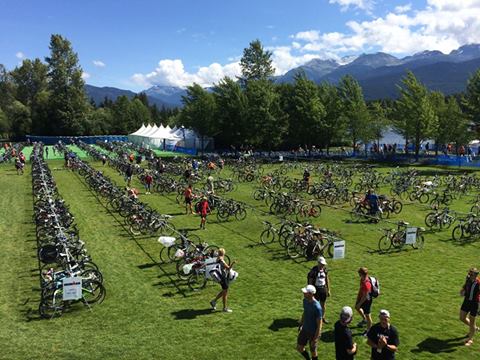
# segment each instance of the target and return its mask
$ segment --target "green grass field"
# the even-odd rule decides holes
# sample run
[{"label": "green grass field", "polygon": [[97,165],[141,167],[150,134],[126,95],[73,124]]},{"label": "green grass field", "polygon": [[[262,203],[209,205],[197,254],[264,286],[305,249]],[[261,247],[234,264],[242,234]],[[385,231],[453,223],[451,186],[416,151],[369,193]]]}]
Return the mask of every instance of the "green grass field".
[{"label": "green grass field", "polygon": [[[107,297],[103,303],[89,310],[80,305],[56,320],[39,320],[37,313],[39,298],[39,279],[32,205],[30,164],[23,176],[17,176],[13,164],[0,165],[0,187],[3,191],[0,202],[0,309],[1,323],[0,327],[1,359],[280,359],[302,359],[295,351],[298,319],[301,315],[303,295],[300,290],[306,283],[306,274],[315,262],[289,259],[279,244],[259,245],[259,235],[262,230],[262,220],[276,220],[260,211],[267,209],[251,198],[252,184],[241,184],[236,192],[226,195],[253,204],[246,220],[217,223],[214,216],[210,216],[206,230],[197,230],[200,219],[196,216],[184,216],[184,209],[176,205],[174,196],[140,195],[141,199],[162,213],[174,215],[175,227],[191,229],[208,243],[226,247],[228,256],[238,260],[239,279],[230,287],[230,305],[234,313],[211,312],[209,302],[219,290],[218,284],[209,283],[201,292],[190,292],[185,282],[179,281],[172,265],[159,264],[160,245],[155,238],[132,238],[124,227],[121,217],[109,212],[76,174],[63,169],[61,160],[50,160],[49,164],[61,195],[70,206],[90,255],[104,274]],[[393,322],[400,334],[399,359],[480,359],[480,337],[469,349],[462,345],[468,328],[457,319],[462,298],[458,295],[468,268],[473,265],[480,266],[478,241],[460,244],[450,239],[451,230],[426,235],[425,248],[421,251],[409,249],[384,255],[377,254],[377,243],[386,224],[348,223],[348,212],[322,207],[322,214],[316,224],[338,231],[347,242],[346,258],[342,260],[328,260],[332,285],[332,296],[327,302],[327,314],[330,324],[325,325],[319,348],[319,358],[334,359],[333,324],[344,305],[354,306],[359,283],[357,268],[365,265],[381,282],[382,294],[373,304],[373,315],[383,308],[390,310]],[[404,205],[404,211],[393,219],[407,220],[413,225],[422,226],[426,211],[421,205]],[[359,347],[358,359],[369,359],[369,350],[365,340],[360,335],[362,329],[353,327],[353,332]],[[123,187],[124,181],[115,171],[98,163],[92,163]],[[464,201],[457,201],[451,208],[463,212],[470,206]],[[360,320],[357,314],[352,324]]]}]

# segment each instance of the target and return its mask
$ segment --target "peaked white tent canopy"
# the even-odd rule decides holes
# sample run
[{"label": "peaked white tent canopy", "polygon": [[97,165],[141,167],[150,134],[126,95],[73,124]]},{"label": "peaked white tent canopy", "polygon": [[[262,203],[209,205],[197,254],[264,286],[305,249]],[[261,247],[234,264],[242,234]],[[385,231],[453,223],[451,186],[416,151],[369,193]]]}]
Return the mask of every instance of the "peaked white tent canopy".
[{"label": "peaked white tent canopy", "polygon": [[168,124],[165,128],[162,123],[158,128],[156,124],[152,126],[148,123],[146,127],[142,123],[142,127],[133,133],[128,135],[129,141],[146,146],[170,150],[176,147],[180,147],[200,149],[206,147],[212,139],[205,137],[202,139],[194,130],[176,126],[172,129]]}]

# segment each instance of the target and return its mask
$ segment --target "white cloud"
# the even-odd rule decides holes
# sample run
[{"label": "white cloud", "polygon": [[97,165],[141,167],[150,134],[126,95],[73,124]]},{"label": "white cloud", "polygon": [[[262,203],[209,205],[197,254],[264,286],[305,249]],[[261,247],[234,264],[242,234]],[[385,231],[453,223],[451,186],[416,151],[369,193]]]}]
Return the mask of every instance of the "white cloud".
[{"label": "white cloud", "polygon": [[142,74],[138,73],[133,75],[132,79],[136,84],[144,87],[148,87],[154,85],[167,85],[183,87],[189,86],[195,82],[202,86],[210,86],[219,81],[226,76],[233,78],[241,73],[239,62],[233,62],[225,65],[221,65],[217,63],[210,64],[209,66],[201,67],[194,73],[190,73],[185,70],[183,63],[180,59],[170,60],[172,59],[164,59],[159,62],[155,70],[147,74]]},{"label": "white cloud", "polygon": [[86,72],[83,72],[81,76],[83,80],[86,80],[90,78],[92,76],[88,73]]},{"label": "white cloud", "polygon": [[19,59],[23,59],[25,56],[23,52],[20,51],[16,53],[15,56]]},{"label": "white cloud", "polygon": [[368,11],[372,10],[375,3],[373,0],[329,0],[330,5],[331,4],[337,4],[341,6],[341,10],[344,11],[348,10],[351,7],[357,8]]},{"label": "white cloud", "polygon": [[[473,43],[480,43],[480,0],[427,0],[427,5],[422,9],[412,9],[410,4],[398,6],[384,16],[370,18],[364,21],[350,21],[346,23],[347,30],[343,32],[331,32],[323,33],[314,29],[299,32],[290,36],[291,44],[266,48],[272,52],[273,64],[276,70],[275,74],[280,75],[315,58],[332,59],[340,60],[344,55],[355,55],[364,52],[384,51],[398,56],[402,56],[425,50],[440,50],[446,54],[464,44]],[[153,71],[147,74],[134,74],[131,79],[137,84],[146,87],[157,84],[185,87],[195,82],[203,86],[213,85],[226,76],[234,77],[240,74],[239,57],[231,57],[226,65],[215,63],[200,68],[195,72],[187,72],[181,60],[162,59]],[[374,1],[356,0],[329,0],[345,7],[353,6],[366,10],[373,5]]]},{"label": "white cloud", "polygon": [[395,13],[405,13],[411,10],[412,8],[412,4],[410,3],[405,5],[400,6],[396,6],[394,10]]},{"label": "white cloud", "polygon": [[102,68],[106,66],[106,64],[100,60],[93,60],[93,65],[96,67],[102,67]]}]

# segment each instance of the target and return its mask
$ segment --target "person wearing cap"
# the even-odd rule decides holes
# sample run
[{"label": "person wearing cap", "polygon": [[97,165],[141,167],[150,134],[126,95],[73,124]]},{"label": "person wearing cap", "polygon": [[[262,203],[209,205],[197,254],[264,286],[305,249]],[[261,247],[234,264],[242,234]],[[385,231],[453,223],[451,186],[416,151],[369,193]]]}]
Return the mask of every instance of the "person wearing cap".
[{"label": "person wearing cap", "polygon": [[353,311],[351,307],[346,306],[341,309],[340,318],[335,324],[334,329],[334,333],[336,356],[336,360],[353,360],[355,355],[357,351],[357,344],[353,342],[352,333],[348,326],[351,322],[353,318]]},{"label": "person wearing cap", "polygon": [[297,350],[305,359],[310,360],[310,356],[305,348],[308,342],[309,343],[312,360],[318,360],[318,355],[317,351],[318,345],[318,341],[320,337],[322,328],[322,309],[320,303],[315,298],[316,288],[312,285],[308,285],[301,289],[304,295],[303,304],[303,313],[300,322],[299,333],[297,339]]},{"label": "person wearing cap", "polygon": [[382,309],[379,314],[379,322],[371,327],[367,334],[367,343],[372,348],[371,355],[371,359],[376,360],[394,360],[396,351],[398,350],[399,342],[399,337],[397,329],[392,325],[390,323],[390,311]]},{"label": "person wearing cap", "polygon": [[330,280],[328,276],[328,271],[326,267],[327,263],[324,257],[320,256],[318,259],[318,264],[313,267],[310,271],[307,276],[308,284],[315,286],[316,290],[315,297],[320,303],[322,308],[323,319],[323,323],[327,324],[329,322],[325,320],[326,304],[326,300],[330,295]]},{"label": "person wearing cap", "polygon": [[367,323],[367,328],[363,335],[365,336],[372,325],[371,313],[372,297],[369,295],[372,290],[372,285],[369,279],[368,274],[368,270],[366,267],[362,267],[357,271],[360,276],[360,288],[358,293],[355,307],[357,311],[362,317],[362,321],[357,326],[362,326]]},{"label": "person wearing cap", "polygon": [[460,295],[465,297],[461,307],[460,314],[460,320],[468,326],[469,326],[469,333],[464,345],[468,346],[472,345],[475,332],[477,328],[476,325],[476,316],[478,312],[480,299],[480,281],[478,278],[479,271],[475,268],[471,267],[468,272],[465,283],[460,291]]}]

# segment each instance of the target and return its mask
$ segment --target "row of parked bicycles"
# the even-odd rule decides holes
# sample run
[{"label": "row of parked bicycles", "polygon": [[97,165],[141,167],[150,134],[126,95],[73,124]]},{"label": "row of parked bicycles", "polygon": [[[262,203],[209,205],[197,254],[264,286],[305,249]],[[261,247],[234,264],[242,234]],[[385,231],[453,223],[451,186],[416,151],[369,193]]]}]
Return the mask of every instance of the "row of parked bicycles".
[{"label": "row of parked bicycles", "polygon": [[[60,197],[54,180],[46,162],[43,158],[43,147],[42,143],[36,143],[31,156],[32,170],[32,191],[34,198],[34,219],[36,226],[36,233],[40,271],[41,298],[39,306],[39,313],[42,318],[50,318],[58,316],[71,309],[73,304],[81,303],[88,307],[103,302],[106,295],[106,291],[103,285],[103,276],[98,267],[90,258],[83,242],[80,238],[74,217],[65,203]],[[75,296],[68,296],[67,284],[77,281],[77,290]]]}]

